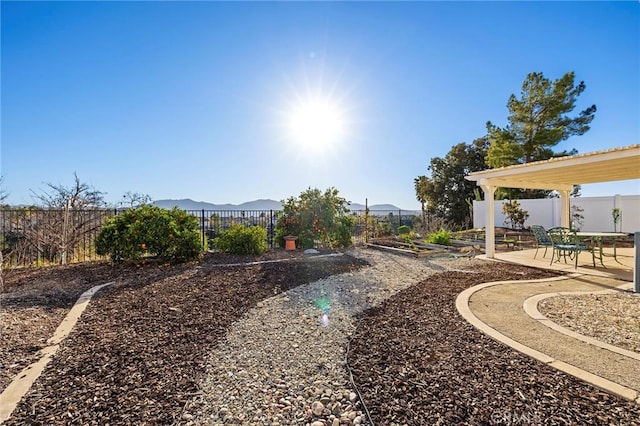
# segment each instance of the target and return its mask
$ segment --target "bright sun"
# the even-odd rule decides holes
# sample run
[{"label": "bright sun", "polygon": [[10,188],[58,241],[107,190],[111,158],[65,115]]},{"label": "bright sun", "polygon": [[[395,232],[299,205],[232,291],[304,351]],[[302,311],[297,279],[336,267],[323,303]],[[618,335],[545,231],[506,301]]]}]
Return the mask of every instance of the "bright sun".
[{"label": "bright sun", "polygon": [[291,137],[295,143],[300,145],[307,150],[314,151],[321,151],[334,145],[343,137],[344,129],[344,119],[343,114],[339,107],[327,100],[319,99],[314,99],[303,102],[296,107],[290,118],[289,129],[291,133]]}]

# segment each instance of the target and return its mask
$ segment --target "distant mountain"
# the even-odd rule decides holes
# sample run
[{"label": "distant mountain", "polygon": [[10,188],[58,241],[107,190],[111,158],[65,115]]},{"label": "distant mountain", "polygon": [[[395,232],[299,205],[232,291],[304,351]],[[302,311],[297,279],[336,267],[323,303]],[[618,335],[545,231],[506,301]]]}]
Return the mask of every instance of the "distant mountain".
[{"label": "distant mountain", "polygon": [[260,199],[243,203],[237,206],[238,209],[243,210],[282,210],[282,204],[281,202],[269,199]]},{"label": "distant mountain", "polygon": [[370,211],[371,210],[379,210],[392,211],[396,211],[401,210],[400,208],[390,204],[376,204],[369,206]]},{"label": "distant mountain", "polygon": [[[181,199],[177,200],[169,199],[155,200],[152,204],[162,208],[170,209],[176,207],[186,210],[245,210],[282,210],[282,203],[271,199],[261,199],[242,203],[237,205],[231,204],[216,204],[200,201],[196,201],[189,199]],[[372,213],[379,214],[397,213],[400,209],[394,205],[388,204],[377,204],[369,206],[369,209]],[[365,205],[357,203],[351,203],[349,210],[365,210]],[[407,213],[418,214],[412,211],[402,210],[402,213],[407,214]]]},{"label": "distant mountain", "polygon": [[177,207],[184,210],[234,210],[237,206],[231,204],[227,204],[219,205],[206,202],[199,201],[195,201],[190,199],[181,199],[177,200],[169,199],[165,199],[161,200],[155,200],[152,204],[162,208],[170,209],[174,207]]},{"label": "distant mountain", "polygon": [[[419,214],[419,211],[413,211],[401,209],[395,205],[389,204],[375,204],[369,206],[369,209],[372,214],[379,215],[386,215],[390,213],[397,214],[399,211],[403,214]],[[358,203],[353,203],[348,207],[353,211],[364,210],[366,209],[365,205]]]},{"label": "distant mountain", "polygon": [[170,209],[176,207],[185,210],[239,210],[278,210],[282,209],[281,203],[277,201],[268,199],[255,200],[237,205],[233,204],[216,204],[188,199],[181,199],[177,200],[169,199],[155,200],[152,204],[162,208]]}]

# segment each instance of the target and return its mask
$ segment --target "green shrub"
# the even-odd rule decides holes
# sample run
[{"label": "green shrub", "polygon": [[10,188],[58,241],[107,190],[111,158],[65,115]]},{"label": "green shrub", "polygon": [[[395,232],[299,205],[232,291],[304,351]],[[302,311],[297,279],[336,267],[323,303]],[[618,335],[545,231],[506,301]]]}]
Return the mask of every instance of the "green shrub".
[{"label": "green shrub", "polygon": [[411,230],[411,228],[410,227],[406,225],[403,225],[399,227],[398,230],[399,235],[401,235],[410,234]]},{"label": "green shrub", "polygon": [[146,255],[158,257],[161,261],[171,263],[178,263],[196,260],[200,257],[202,250],[201,236],[198,230],[198,222],[197,218],[180,209],[167,210],[155,206],[146,205],[133,209],[129,209],[107,220],[96,238],[96,252],[100,255],[109,255],[114,262],[129,261],[137,264],[141,263]]},{"label": "green shrub", "polygon": [[450,239],[451,241],[451,233],[443,229],[438,232],[429,234],[426,240],[426,242],[434,244],[445,245],[447,246],[451,244]]},{"label": "green shrub", "polygon": [[353,216],[349,216],[345,215],[338,218],[338,225],[334,231],[332,235],[332,245],[339,247],[349,247],[353,245],[352,237],[353,233],[356,223],[356,218]]},{"label": "green shrub", "polygon": [[276,227],[276,238],[280,245],[284,246],[284,237],[290,235],[298,237],[298,246],[305,248],[312,248],[318,243],[325,246],[340,247],[347,247],[352,245],[351,235],[355,226],[355,218],[348,215],[347,203],[345,199],[339,196],[338,190],[334,188],[327,189],[324,193],[317,189],[309,189],[301,193],[299,197],[291,197],[283,202],[283,212],[279,215]]},{"label": "green shrub", "polygon": [[239,254],[262,254],[269,248],[266,242],[267,234],[266,229],[258,226],[246,227],[243,225],[233,225],[227,230],[222,232],[221,236],[213,240],[215,247],[224,253]]},{"label": "green shrub", "polygon": [[528,211],[523,209],[517,200],[504,200],[502,211],[505,216],[504,224],[509,227],[513,229],[524,229],[524,225],[529,216]]},{"label": "green shrub", "polygon": [[418,248],[414,242],[412,236],[409,234],[401,234],[400,236],[404,242],[410,245],[412,250],[416,251],[419,249]]},{"label": "green shrub", "polygon": [[377,226],[376,230],[377,232],[376,236],[383,237],[391,236],[393,232],[393,228],[391,224],[388,222],[381,221],[383,222],[377,222]]}]

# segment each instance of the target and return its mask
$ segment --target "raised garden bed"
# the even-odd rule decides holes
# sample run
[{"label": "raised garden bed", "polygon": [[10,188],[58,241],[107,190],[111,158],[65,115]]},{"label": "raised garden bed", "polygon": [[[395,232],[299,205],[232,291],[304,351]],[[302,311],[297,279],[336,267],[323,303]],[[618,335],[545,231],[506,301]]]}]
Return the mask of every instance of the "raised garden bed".
[{"label": "raised garden bed", "polygon": [[425,243],[420,241],[409,243],[396,238],[382,238],[371,240],[367,245],[367,247],[379,250],[383,250],[397,254],[407,255],[419,258],[435,256],[446,256],[455,253],[459,253],[460,250],[456,247]]}]

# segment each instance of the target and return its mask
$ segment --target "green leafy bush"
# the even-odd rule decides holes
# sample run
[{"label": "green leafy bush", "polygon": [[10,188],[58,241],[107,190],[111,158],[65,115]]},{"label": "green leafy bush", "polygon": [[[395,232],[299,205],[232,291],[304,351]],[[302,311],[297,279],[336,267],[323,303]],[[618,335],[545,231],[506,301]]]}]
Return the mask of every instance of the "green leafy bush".
[{"label": "green leafy bush", "polygon": [[390,223],[388,222],[386,217],[375,216],[370,214],[368,217],[367,226],[369,235],[375,238],[391,236],[393,232],[393,229]]},{"label": "green leafy bush", "polygon": [[266,229],[258,226],[246,227],[243,225],[234,225],[225,231],[217,238],[213,240],[216,248],[225,253],[240,254],[262,254],[269,248],[266,242],[267,234]]},{"label": "green leafy bush", "polygon": [[411,229],[410,227],[406,225],[403,225],[399,227],[398,230],[399,235],[411,234]]},{"label": "green leafy bush", "polygon": [[504,200],[502,211],[505,216],[504,224],[509,227],[513,229],[524,229],[524,225],[529,216],[528,211],[524,210],[521,206],[517,200]]},{"label": "green leafy bush", "polygon": [[426,240],[426,242],[434,244],[445,245],[447,246],[451,244],[450,239],[451,241],[451,233],[443,229],[438,232],[429,234]]},{"label": "green leafy bush", "polygon": [[145,255],[156,256],[162,261],[170,263],[180,263],[198,259],[202,251],[201,235],[198,230],[198,222],[197,218],[180,209],[167,210],[155,206],[145,205],[134,209],[129,209],[107,220],[96,238],[96,252],[100,255],[109,255],[114,262],[129,261],[138,264],[142,262]]},{"label": "green leafy bush", "polygon": [[356,218],[353,216],[349,216],[345,215],[338,218],[338,224],[336,228],[333,233],[333,245],[340,247],[349,247],[353,244],[352,237],[353,233],[356,223]]},{"label": "green leafy bush", "polygon": [[276,228],[276,238],[280,245],[284,247],[284,237],[290,235],[298,237],[298,246],[305,248],[312,248],[318,243],[325,246],[340,247],[347,247],[352,245],[351,235],[355,226],[355,218],[348,216],[347,201],[338,195],[338,189],[330,188],[323,193],[318,189],[309,189],[301,193],[299,197],[291,197],[283,202],[283,213],[279,216]]}]

